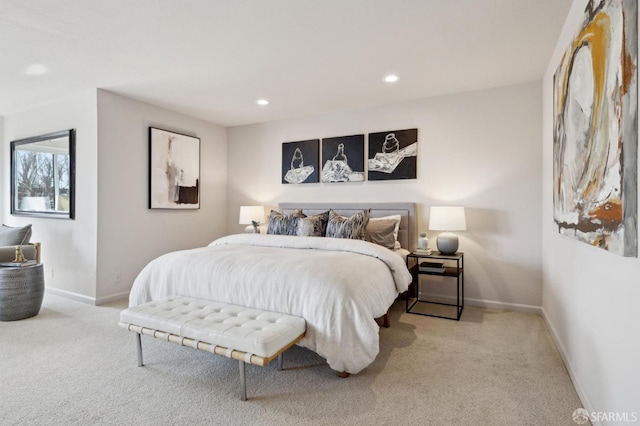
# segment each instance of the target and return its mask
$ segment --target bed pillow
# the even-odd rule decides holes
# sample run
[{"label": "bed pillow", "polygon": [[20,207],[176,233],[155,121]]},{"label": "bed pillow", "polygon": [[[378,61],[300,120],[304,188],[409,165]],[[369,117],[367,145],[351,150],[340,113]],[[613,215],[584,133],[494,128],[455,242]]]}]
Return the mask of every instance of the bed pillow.
[{"label": "bed pillow", "polygon": [[297,219],[306,217],[302,211],[303,210],[297,210],[288,215],[284,214],[271,209],[268,220],[267,234],[286,235],[296,235],[297,227]]},{"label": "bed pillow", "polygon": [[401,245],[398,241],[398,237],[400,224],[401,220],[401,215],[390,215],[388,216],[387,216],[371,218],[370,219],[369,223],[379,221],[388,220],[392,220],[395,222],[394,231],[394,236],[395,242],[393,247],[397,249],[401,247]]},{"label": "bed pillow", "polygon": [[3,224],[0,228],[0,247],[9,246],[24,244],[28,243],[31,237],[32,232],[31,227],[32,225],[30,224],[23,227],[13,227],[7,226]]},{"label": "bed pillow", "polygon": [[366,228],[365,240],[393,250],[395,247],[396,239],[394,235],[394,230],[396,222],[393,220],[382,220],[372,221],[371,218]]},{"label": "bed pillow", "polygon": [[329,218],[329,211],[327,211],[322,213],[297,219],[297,224],[296,235],[301,236],[307,236],[324,237],[326,233],[326,230]]},{"label": "bed pillow", "polygon": [[328,237],[339,238],[356,239],[365,240],[366,227],[369,221],[370,213],[370,209],[368,209],[346,218],[336,213],[332,210],[329,211],[329,221],[327,226],[326,235]]}]

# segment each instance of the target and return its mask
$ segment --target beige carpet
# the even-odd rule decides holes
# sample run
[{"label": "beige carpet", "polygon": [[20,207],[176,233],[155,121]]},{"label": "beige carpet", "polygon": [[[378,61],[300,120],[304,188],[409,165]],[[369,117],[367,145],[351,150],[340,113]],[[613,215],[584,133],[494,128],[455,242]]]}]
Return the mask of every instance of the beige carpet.
[{"label": "beige carpet", "polygon": [[238,365],[235,361],[143,336],[146,367],[137,368],[134,335],[116,326],[124,302],[95,307],[48,294],[38,317],[16,322],[0,322],[0,424],[5,425],[192,425],[206,424],[243,425],[399,425],[574,425],[572,414],[581,404],[549,334],[540,316],[466,307],[460,322],[403,313],[404,303],[393,306],[391,328],[381,330],[381,350],[375,362],[359,374],[345,379],[339,379],[318,355],[297,346],[285,354],[285,371],[278,372],[274,363],[264,368],[247,366],[248,401],[243,402],[238,399]]}]

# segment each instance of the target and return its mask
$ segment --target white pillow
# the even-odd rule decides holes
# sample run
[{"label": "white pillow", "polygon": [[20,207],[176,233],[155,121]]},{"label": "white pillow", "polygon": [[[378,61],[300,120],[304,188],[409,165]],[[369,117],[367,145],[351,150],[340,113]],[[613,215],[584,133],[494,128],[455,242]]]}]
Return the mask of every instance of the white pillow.
[{"label": "white pillow", "polygon": [[394,233],[395,243],[394,247],[396,248],[400,248],[401,246],[399,242],[398,243],[398,238],[399,228],[401,220],[401,215],[389,215],[391,216],[377,217],[372,217],[368,220],[370,221],[389,220],[394,220],[395,222]]}]

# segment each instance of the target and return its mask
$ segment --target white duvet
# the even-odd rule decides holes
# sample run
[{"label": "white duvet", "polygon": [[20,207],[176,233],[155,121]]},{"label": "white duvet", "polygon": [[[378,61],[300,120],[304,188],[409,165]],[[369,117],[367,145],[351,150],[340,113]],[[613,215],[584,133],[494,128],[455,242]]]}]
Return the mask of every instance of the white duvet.
[{"label": "white duvet", "polygon": [[365,241],[329,238],[250,234],[239,234],[220,238],[206,247],[169,253],[150,262],[137,277],[131,290],[129,304],[133,306],[172,295],[189,296],[301,316],[308,322],[306,336],[298,343],[324,357],[332,369],[356,374],[374,360],[379,350],[378,326],[374,319],[385,314],[399,293],[406,291],[411,280],[403,259],[388,249]]}]

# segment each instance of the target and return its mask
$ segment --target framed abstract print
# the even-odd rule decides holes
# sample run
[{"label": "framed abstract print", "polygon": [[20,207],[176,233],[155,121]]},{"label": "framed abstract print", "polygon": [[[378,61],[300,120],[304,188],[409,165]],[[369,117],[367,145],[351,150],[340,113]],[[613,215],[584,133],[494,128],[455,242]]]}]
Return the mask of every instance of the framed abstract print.
[{"label": "framed abstract print", "polygon": [[156,128],[149,127],[149,209],[199,209],[200,157],[200,139],[195,137]]}]

